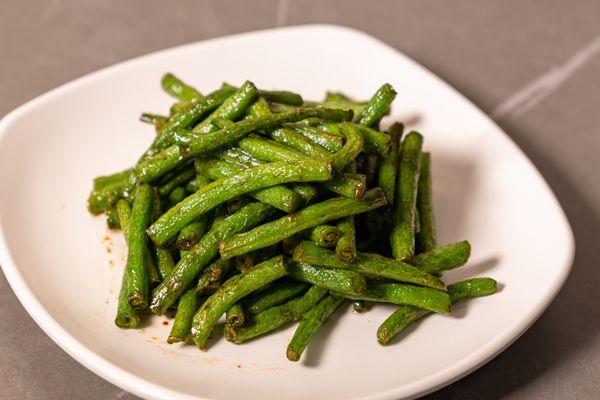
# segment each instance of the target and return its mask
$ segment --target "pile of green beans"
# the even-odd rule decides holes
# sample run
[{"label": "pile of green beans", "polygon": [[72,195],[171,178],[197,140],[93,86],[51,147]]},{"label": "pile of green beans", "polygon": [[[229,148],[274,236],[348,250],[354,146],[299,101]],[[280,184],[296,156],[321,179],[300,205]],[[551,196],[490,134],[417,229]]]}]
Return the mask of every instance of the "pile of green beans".
[{"label": "pile of green beans", "polygon": [[357,313],[372,309],[373,303],[392,303],[398,308],[380,325],[376,337],[380,344],[387,345],[410,324],[430,314],[449,314],[455,302],[496,293],[496,281],[490,278],[474,278],[446,285],[442,272],[466,265],[472,250],[468,240],[438,246],[433,206],[431,155],[423,151],[423,135],[413,131],[404,136],[404,124],[395,122],[382,131],[382,118],[389,114],[396,92],[390,84],[384,84],[366,101],[357,101],[340,92],[327,92],[323,101],[305,101],[299,94],[287,91],[258,89],[250,80],[237,87],[224,83],[219,89],[205,94],[168,72],[160,81],[163,90],[176,100],[165,114],[143,113],[140,120],[151,125],[156,136],[134,165],[115,173],[95,178],[87,207],[92,215],[104,214],[109,228],[122,231],[128,248],[114,323],[121,328],[138,328],[149,316],[175,312],[167,343],[192,342],[204,351],[209,345],[215,326],[224,317],[224,338],[237,345],[299,321],[285,354],[290,361],[298,361],[321,325],[344,303],[351,304]]}]

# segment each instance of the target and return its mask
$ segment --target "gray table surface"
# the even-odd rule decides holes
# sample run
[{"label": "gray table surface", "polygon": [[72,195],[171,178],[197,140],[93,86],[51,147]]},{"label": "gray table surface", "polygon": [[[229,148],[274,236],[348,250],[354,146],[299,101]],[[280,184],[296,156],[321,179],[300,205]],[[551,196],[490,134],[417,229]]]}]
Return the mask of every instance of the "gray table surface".
[{"label": "gray table surface", "polygon": [[[492,362],[458,382],[427,397],[431,399],[561,399],[570,398],[585,399],[600,398],[600,313],[596,302],[600,280],[597,251],[600,228],[600,185],[598,164],[600,151],[600,1],[422,1],[326,1],[308,0],[212,1],[84,0],[56,0],[38,1],[2,0],[0,18],[0,116],[43,92],[92,71],[135,56],[193,41],[277,26],[313,23],[330,23],[354,27],[378,37],[436,73],[480,106],[516,141],[545,176],[566,211],[576,237],[577,249],[573,272],[554,303],[527,333]],[[70,358],[42,332],[21,306],[1,273],[0,278],[0,399],[132,399],[137,398],[102,380]]]}]

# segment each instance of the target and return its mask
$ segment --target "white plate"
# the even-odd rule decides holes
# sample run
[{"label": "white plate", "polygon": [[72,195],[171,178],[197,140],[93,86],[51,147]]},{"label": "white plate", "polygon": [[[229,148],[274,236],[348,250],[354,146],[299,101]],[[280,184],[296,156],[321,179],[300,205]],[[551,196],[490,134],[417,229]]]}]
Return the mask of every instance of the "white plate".
[{"label": "white plate", "polygon": [[[76,80],[35,99],[6,116],[0,124],[0,261],[7,279],[27,311],[53,340],[86,367],[118,386],[145,398],[266,399],[395,399],[419,396],[446,385],[482,365],[508,346],[534,322],[553,299],[569,273],[574,249],[573,236],[563,212],[542,177],[512,141],[485,115],[440,79],[393,49],[364,33],[335,26],[303,26],[238,35],[179,47],[129,61]],[[171,326],[163,326],[164,318],[155,318],[142,330],[119,330],[112,324],[125,252],[120,235],[108,233],[102,217],[93,218],[86,211],[85,202],[93,177],[127,167],[151,141],[154,130],[137,121],[141,111],[164,112],[172,101],[159,90],[159,80],[164,71],[172,71],[206,92],[226,81],[237,84],[248,78],[261,87],[297,90],[309,99],[320,99],[325,90],[341,90],[365,99],[383,82],[390,82],[399,92],[390,119],[417,120],[415,127],[424,132],[426,148],[432,152],[435,199],[440,243],[470,239],[474,250],[469,266],[446,275],[450,281],[474,275],[490,275],[502,283],[501,293],[457,306],[452,317],[435,316],[422,321],[391,346],[379,347],[374,336],[378,325],[393,308],[380,306],[364,314],[338,313],[318,335],[300,363],[287,362],[284,349],[293,331],[289,329],[238,347],[220,339],[205,354],[191,346],[167,345],[164,340]]]}]

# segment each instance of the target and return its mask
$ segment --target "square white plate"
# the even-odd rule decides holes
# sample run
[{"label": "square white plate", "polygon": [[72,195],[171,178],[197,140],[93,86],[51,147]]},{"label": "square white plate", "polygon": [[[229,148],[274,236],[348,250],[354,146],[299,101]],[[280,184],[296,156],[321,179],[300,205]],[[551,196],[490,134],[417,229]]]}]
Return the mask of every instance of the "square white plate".
[{"label": "square white plate", "polygon": [[[458,379],[491,359],[521,335],[547,307],[570,272],[574,248],[573,236],[564,214],[539,172],[507,136],[476,107],[437,77],[390,47],[365,34],[347,28],[317,25],[250,33],[183,46],[128,61],[87,76],[40,96],[6,116],[0,123],[0,263],[9,282],[26,309],[47,334],[79,362],[116,385],[146,398],[263,399],[399,399],[422,395]],[[425,146],[432,153],[435,203],[441,243],[469,239],[475,249],[468,266],[446,275],[448,281],[479,275],[493,276],[503,285],[500,294],[456,306],[452,317],[434,316],[422,321],[388,348],[377,345],[375,333],[379,324],[394,308],[379,306],[362,315],[339,311],[317,336],[300,363],[287,362],[284,349],[294,330],[288,329],[238,347],[220,339],[204,353],[189,345],[166,345],[165,339],[171,326],[163,326],[164,318],[155,318],[141,330],[120,330],[112,324],[125,252],[120,234],[107,232],[103,217],[91,217],[84,206],[93,177],[129,166],[152,139],[153,129],[137,121],[141,111],[165,111],[172,101],[158,89],[160,76],[169,70],[206,92],[219,86],[222,80],[237,84],[248,78],[261,87],[296,90],[309,99],[320,99],[325,90],[340,90],[365,99],[383,82],[389,82],[400,92],[388,120],[415,120],[413,127],[425,133]]]}]

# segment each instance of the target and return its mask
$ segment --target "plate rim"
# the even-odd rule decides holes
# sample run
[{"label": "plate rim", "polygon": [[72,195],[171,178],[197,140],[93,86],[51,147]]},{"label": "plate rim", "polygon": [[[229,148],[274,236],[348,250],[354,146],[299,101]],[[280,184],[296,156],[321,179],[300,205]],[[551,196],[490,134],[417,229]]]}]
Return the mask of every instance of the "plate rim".
[{"label": "plate rim", "polygon": [[[39,95],[6,114],[0,121],[0,147],[11,123],[34,108],[81,86],[94,79],[158,56],[167,57],[171,54],[200,45],[224,42],[254,35],[258,36],[280,31],[329,30],[362,37],[393,53],[407,62],[424,71],[433,79],[458,96],[469,106],[497,129],[534,172],[554,203],[568,240],[564,265],[547,292],[528,313],[523,315],[482,347],[444,369],[406,385],[357,398],[353,400],[392,400],[400,398],[415,398],[440,389],[464,377],[493,359],[513,343],[535,323],[556,297],[572,270],[575,251],[575,241],[573,232],[563,208],[546,180],[530,159],[496,122],[456,89],[425,67],[376,37],[354,28],[332,24],[305,24],[252,31],[202,40],[176,46],[131,58],[81,76]],[[186,399],[219,400],[214,398],[192,395],[167,388],[129,372],[107,360],[81,343],[56,321],[40,302],[23,278],[13,259],[7,244],[0,219],[0,265],[11,288],[29,315],[36,323],[56,344],[87,369],[120,388],[144,398],[157,399]]]}]

